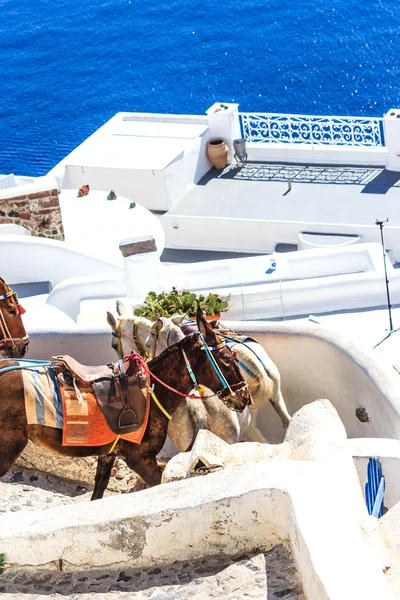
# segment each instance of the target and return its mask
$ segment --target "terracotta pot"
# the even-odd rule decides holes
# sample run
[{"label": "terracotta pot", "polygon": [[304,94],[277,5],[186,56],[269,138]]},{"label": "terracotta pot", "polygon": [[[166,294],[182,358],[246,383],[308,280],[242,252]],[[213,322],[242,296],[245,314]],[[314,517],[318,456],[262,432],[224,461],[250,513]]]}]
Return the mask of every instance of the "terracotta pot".
[{"label": "terracotta pot", "polygon": [[209,315],[205,315],[206,320],[208,321],[219,320],[221,315],[219,314],[221,313],[215,313],[217,314]]},{"label": "terracotta pot", "polygon": [[207,155],[211,163],[218,169],[224,169],[227,163],[229,150],[227,144],[220,138],[209,140],[207,148]]}]

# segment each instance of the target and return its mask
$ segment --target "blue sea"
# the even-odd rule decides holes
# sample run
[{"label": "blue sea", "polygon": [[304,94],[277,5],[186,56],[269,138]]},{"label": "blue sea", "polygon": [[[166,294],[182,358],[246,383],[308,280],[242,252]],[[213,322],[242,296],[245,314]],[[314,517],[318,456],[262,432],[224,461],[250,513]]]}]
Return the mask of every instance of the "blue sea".
[{"label": "blue sea", "polygon": [[118,111],[132,111],[202,114],[215,101],[240,103],[240,110],[291,113],[382,116],[390,108],[400,106],[400,9],[395,1],[355,0],[212,0],[148,1],[127,0],[0,0],[1,93],[0,98],[0,172],[35,176],[43,174]]}]

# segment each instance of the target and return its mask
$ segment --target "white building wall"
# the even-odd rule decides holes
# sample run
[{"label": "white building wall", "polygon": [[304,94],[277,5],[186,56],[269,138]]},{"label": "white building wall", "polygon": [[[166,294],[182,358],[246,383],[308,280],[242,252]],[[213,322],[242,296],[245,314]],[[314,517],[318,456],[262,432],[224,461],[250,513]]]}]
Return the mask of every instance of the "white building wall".
[{"label": "white building wall", "polygon": [[82,167],[75,165],[67,165],[63,182],[63,188],[69,188],[78,190],[83,184],[89,184],[90,188],[96,190],[103,190],[108,192],[112,189],[118,195],[123,196],[131,200],[139,203],[148,209],[165,211],[169,209],[168,195],[165,182],[165,175],[163,171],[135,169],[120,169],[101,167],[92,167],[88,166]]}]

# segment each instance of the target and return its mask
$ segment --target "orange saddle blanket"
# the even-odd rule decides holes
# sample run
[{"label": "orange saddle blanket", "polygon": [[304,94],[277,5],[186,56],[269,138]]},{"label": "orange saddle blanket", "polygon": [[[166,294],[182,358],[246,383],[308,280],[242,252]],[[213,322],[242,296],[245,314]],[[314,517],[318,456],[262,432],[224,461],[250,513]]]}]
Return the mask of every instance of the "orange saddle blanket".
[{"label": "orange saddle blanket", "polygon": [[[73,385],[67,385],[64,381],[60,386],[58,378],[60,374],[52,367],[21,371],[24,384],[25,406],[28,424],[39,424],[62,429],[63,433],[62,446],[101,446],[113,442],[117,436],[109,427],[93,393],[90,384],[86,384],[81,381],[77,382],[80,394],[79,399]],[[133,443],[140,444],[147,428],[150,406],[150,400],[148,390],[142,390],[146,398],[146,409],[142,426],[135,432],[121,435],[122,439]]]}]

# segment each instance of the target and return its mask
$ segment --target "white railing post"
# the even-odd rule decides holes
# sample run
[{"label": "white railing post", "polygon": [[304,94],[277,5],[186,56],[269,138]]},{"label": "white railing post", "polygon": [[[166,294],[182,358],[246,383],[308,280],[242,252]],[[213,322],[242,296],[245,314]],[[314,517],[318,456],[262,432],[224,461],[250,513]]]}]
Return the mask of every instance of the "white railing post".
[{"label": "white railing post", "polygon": [[388,151],[388,161],[386,168],[393,171],[400,171],[400,109],[390,109],[383,118],[384,126],[386,147]]},{"label": "white railing post", "polygon": [[209,125],[210,139],[216,138],[220,138],[224,140],[228,146],[229,150],[229,161],[233,161],[233,140],[241,137],[240,123],[238,109],[239,105],[234,103],[214,103],[206,112],[208,117]]}]

